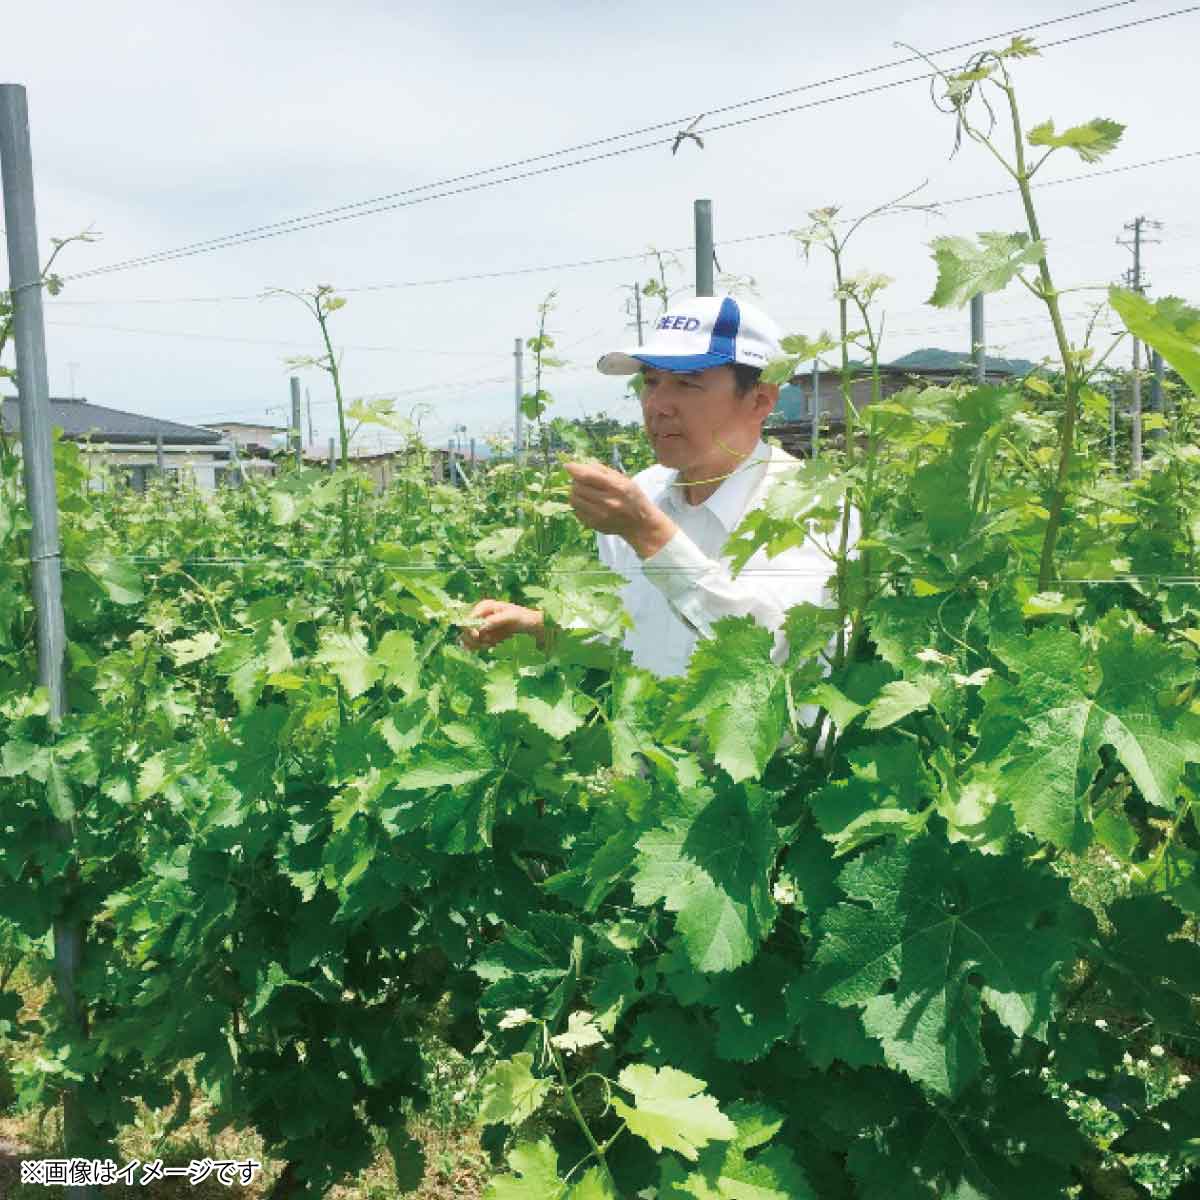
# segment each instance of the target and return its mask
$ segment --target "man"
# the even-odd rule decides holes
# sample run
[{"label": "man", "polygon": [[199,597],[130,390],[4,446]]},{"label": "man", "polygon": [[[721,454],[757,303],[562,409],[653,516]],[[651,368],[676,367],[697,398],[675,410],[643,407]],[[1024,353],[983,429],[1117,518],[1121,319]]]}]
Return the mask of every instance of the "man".
[{"label": "man", "polygon": [[[777,403],[779,386],[760,381],[762,367],[781,354],[778,328],[763,312],[728,295],[680,302],[658,320],[647,345],[605,355],[597,364],[603,374],[643,374],[641,400],[645,426],[658,462],[631,478],[600,464],[565,464],[573,479],[571,505],[582,523],[597,531],[600,560],[629,580],[621,594],[634,625],[624,636],[635,663],[661,676],[682,675],[698,638],[712,635],[712,625],[723,616],[750,616],[775,633],[774,661],[786,659],[788,645],[780,627],[789,608],[801,602],[827,603],[835,536],[821,542],[812,532],[805,543],[768,559],[761,548],[735,578],[720,551],[747,511],[761,503],[774,476],[794,470],[799,460],[762,440],[762,424]],[[484,622],[462,636],[467,648],[489,647],[521,632],[546,642],[542,612],[497,599],[484,599],[471,612]]]}]

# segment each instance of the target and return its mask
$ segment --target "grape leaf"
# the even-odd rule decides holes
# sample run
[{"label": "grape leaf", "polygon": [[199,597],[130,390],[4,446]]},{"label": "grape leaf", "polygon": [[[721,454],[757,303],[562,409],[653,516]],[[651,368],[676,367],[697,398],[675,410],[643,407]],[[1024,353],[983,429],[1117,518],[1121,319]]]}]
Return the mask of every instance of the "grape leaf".
[{"label": "grape leaf", "polygon": [[1011,804],[1019,827],[1060,846],[1071,846],[1078,835],[1080,799],[1100,763],[1099,747],[1110,744],[1149,804],[1172,811],[1185,764],[1200,760],[1200,718],[1180,707],[1164,704],[1162,696],[1188,677],[1191,668],[1183,652],[1113,611],[1100,622],[1100,649],[1093,658],[1076,635],[1065,629],[1041,629],[1028,638],[1007,638],[997,641],[994,653],[1020,674],[1020,683],[1011,697],[999,689],[984,688],[985,703],[1020,715],[1025,727],[997,780],[997,794]]},{"label": "grape leaf", "polygon": [[674,717],[700,720],[716,762],[726,770],[735,782],[760,776],[768,760],[774,755],[788,719],[784,671],[770,660],[774,639],[772,633],[749,616],[722,618],[713,625],[714,638],[700,640],[694,649]]},{"label": "grape leaf", "polygon": [[929,706],[931,699],[929,691],[915,682],[904,680],[895,680],[885,685],[879,695],[872,701],[865,725],[867,729],[876,730],[886,728],[914,712],[923,710]]},{"label": "grape leaf", "polygon": [[340,681],[348,697],[353,699],[369,689],[383,674],[383,667],[371,655],[367,647],[366,639],[360,631],[345,632],[340,630],[327,630],[322,633],[319,650],[313,657],[314,661],[327,667]]},{"label": "grape leaf", "polygon": [[769,873],[778,847],[778,834],[767,812],[767,797],[757,789],[747,787],[722,793],[692,816],[678,815],[642,835],[637,844],[639,853],[633,881],[635,903],[650,904],[663,898],[669,911],[677,913],[677,926],[690,960],[699,971],[729,971],[749,961],[773,922],[776,909],[770,893]]},{"label": "grape leaf", "polygon": [[1200,1082],[1193,1081],[1177,1096],[1158,1105],[1142,1116],[1116,1142],[1112,1148],[1119,1154],[1181,1154],[1185,1161],[1200,1164],[1200,1086]]},{"label": "grape leaf", "polygon": [[656,1153],[671,1148],[693,1163],[697,1159],[699,1150],[711,1141],[728,1141],[736,1135],[736,1127],[719,1109],[715,1100],[704,1092],[705,1082],[668,1066],[658,1069],[640,1063],[623,1069],[618,1078],[619,1084],[633,1095],[634,1107],[617,1097],[612,1102],[615,1113],[625,1121],[630,1132],[644,1139]]},{"label": "grape leaf", "polygon": [[859,1200],[1008,1200],[1020,1196],[1063,1196],[1072,1178],[1070,1168],[1084,1152],[1083,1138],[1062,1106],[1046,1095],[1037,1081],[999,1074],[993,1095],[976,1088],[956,1106],[927,1104],[916,1091],[891,1097],[887,1118],[850,1143],[847,1162]]},{"label": "grape leaf", "polygon": [[401,1122],[388,1132],[388,1148],[392,1156],[394,1172],[397,1186],[402,1193],[412,1191],[420,1186],[424,1178],[426,1161],[423,1146],[409,1133],[405,1124]]},{"label": "grape leaf", "polygon": [[202,631],[193,638],[177,640],[168,644],[167,648],[171,653],[178,667],[207,658],[215,652],[221,641],[217,634],[206,631]]},{"label": "grape leaf", "polygon": [[568,1053],[574,1053],[591,1046],[604,1044],[604,1038],[593,1014],[582,1010],[571,1012],[568,1018],[568,1029],[563,1033],[553,1036],[550,1040],[554,1046]]},{"label": "grape leaf", "polygon": [[938,269],[938,281],[928,303],[938,307],[961,306],[977,294],[1002,290],[1023,268],[1038,263],[1046,252],[1042,241],[1031,241],[1026,233],[980,232],[977,245],[962,236],[937,237],[931,244]]},{"label": "grape leaf", "polygon": [[1175,297],[1152,301],[1134,291],[1115,287],[1109,289],[1109,302],[1129,331],[1157,351],[1180,375],[1195,395],[1200,396],[1200,311]]},{"label": "grape leaf", "polygon": [[1044,1039],[1055,1006],[1058,977],[1075,956],[1075,942],[1060,926],[1072,906],[1065,881],[1009,858],[989,858],[928,839],[869,851],[844,869],[838,881],[850,900],[824,915],[816,956],[824,998],[836,1004],[863,1006],[865,1030],[881,1042],[888,1064],[944,1095],[958,1096],[977,1074],[983,1062],[980,1028],[981,1003],[986,1003],[1015,1036]]},{"label": "grape leaf", "polygon": [[535,1143],[519,1143],[507,1156],[508,1165],[514,1174],[497,1177],[490,1182],[484,1192],[484,1200],[566,1200],[567,1188],[557,1175],[558,1155],[547,1137]]},{"label": "grape leaf", "polygon": [[[665,1159],[660,1167],[659,1200],[816,1200],[816,1194],[787,1147],[776,1145],[760,1150],[782,1127],[782,1119],[761,1104],[737,1103],[728,1110],[737,1132],[731,1143],[711,1145],[702,1152],[693,1170],[672,1159]],[[748,1151],[759,1151],[750,1159]]]},{"label": "grape leaf", "polygon": [[1098,118],[1056,133],[1053,119],[1038,124],[1029,130],[1027,140],[1032,145],[1053,148],[1069,148],[1075,151],[1083,161],[1091,163],[1098,161],[1117,146],[1125,129],[1124,125],[1108,119]]},{"label": "grape leaf", "polygon": [[374,653],[374,659],[382,669],[382,678],[385,685],[397,687],[407,695],[412,695],[418,690],[420,664],[416,645],[411,634],[392,629],[383,635]]},{"label": "grape leaf", "polygon": [[531,1053],[518,1053],[510,1059],[494,1064],[484,1076],[481,1082],[482,1095],[478,1118],[481,1123],[495,1123],[502,1122],[514,1127],[520,1125],[539,1109],[551,1091],[552,1083],[549,1079],[535,1077],[531,1072],[533,1057]]}]

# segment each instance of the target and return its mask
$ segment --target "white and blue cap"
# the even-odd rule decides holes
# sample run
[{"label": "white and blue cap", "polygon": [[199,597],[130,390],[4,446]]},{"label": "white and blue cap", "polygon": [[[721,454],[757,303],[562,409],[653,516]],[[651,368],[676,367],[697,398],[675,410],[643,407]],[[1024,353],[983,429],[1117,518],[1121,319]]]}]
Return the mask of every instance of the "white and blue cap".
[{"label": "white and blue cap", "polygon": [[695,372],[716,366],[735,363],[761,368],[781,355],[780,332],[775,323],[760,310],[729,295],[713,297],[698,297],[672,304],[668,312],[659,317],[644,345],[606,354],[596,363],[600,372],[612,375],[627,375],[641,371],[646,366],[672,372]]}]

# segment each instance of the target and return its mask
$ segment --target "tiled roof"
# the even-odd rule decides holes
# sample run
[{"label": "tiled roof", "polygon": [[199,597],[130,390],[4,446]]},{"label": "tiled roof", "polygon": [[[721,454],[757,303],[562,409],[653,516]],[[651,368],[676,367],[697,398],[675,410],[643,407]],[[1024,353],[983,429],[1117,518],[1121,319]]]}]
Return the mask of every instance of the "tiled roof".
[{"label": "tiled roof", "polygon": [[[215,444],[222,441],[221,435],[213,430],[164,420],[146,415],[129,413],[81,400],[50,398],[53,425],[63,430],[64,438],[78,440],[91,436],[108,442],[125,443],[153,443],[160,434],[165,445],[194,444]],[[5,430],[18,431],[20,427],[19,403],[15,397],[4,397],[1,421]]]}]

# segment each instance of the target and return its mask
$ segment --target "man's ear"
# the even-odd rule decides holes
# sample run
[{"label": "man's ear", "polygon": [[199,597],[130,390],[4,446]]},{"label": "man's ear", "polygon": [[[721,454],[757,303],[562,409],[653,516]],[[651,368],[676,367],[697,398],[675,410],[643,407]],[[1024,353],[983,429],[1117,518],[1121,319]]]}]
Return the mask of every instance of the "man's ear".
[{"label": "man's ear", "polygon": [[773,412],[778,402],[780,390],[780,384],[759,382],[752,393],[754,416],[763,420]]}]

